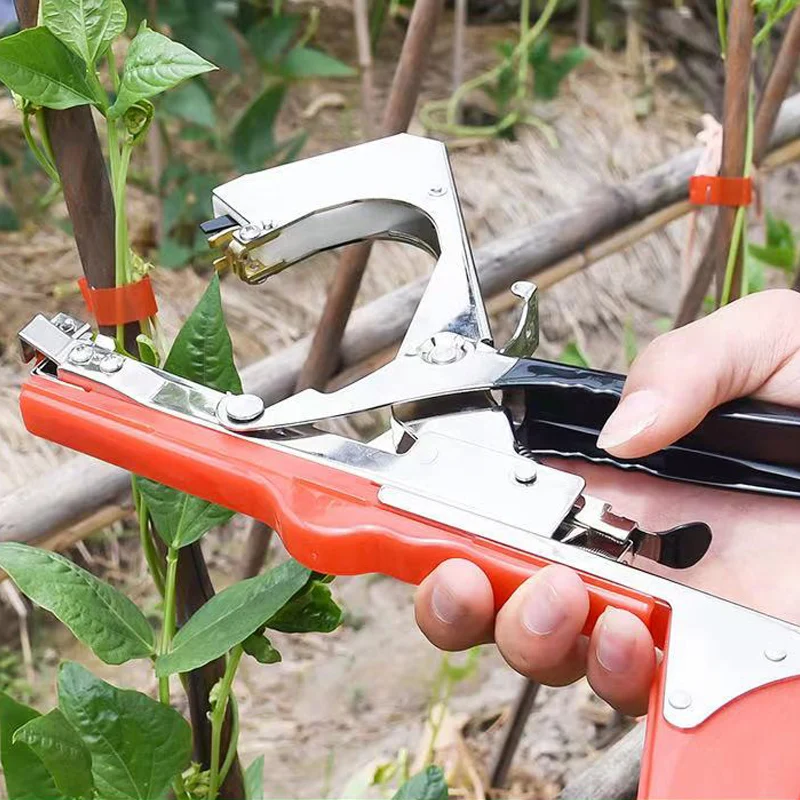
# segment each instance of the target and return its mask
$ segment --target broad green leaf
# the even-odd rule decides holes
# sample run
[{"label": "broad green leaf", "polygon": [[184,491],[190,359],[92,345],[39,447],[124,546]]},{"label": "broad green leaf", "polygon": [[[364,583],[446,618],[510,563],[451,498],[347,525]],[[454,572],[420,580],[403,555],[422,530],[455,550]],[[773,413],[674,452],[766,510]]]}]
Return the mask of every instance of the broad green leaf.
[{"label": "broad green leaf", "polygon": [[20,590],[35,603],[54,614],[65,625],[105,663],[117,665],[133,659],[151,656],[154,651],[154,634],[145,616],[130,599],[59,554],[17,543],[0,543],[0,568],[6,571]]},{"label": "broad green leaf", "polygon": [[414,776],[401,786],[391,800],[448,800],[448,789],[442,769],[434,765],[430,765],[422,772]]},{"label": "broad green leaf", "polygon": [[573,341],[569,341],[566,345],[556,360],[560,363],[581,367],[589,367],[588,360],[577,343]]},{"label": "broad green leaf", "polygon": [[230,146],[237,164],[243,171],[261,167],[280,151],[274,136],[274,126],[283,102],[286,90],[285,85],[278,83],[267,88],[244,112],[238,120],[231,134]]},{"label": "broad green leaf", "polygon": [[754,244],[749,244],[748,248],[750,253],[754,258],[763,263],[772,266],[789,271],[793,271],[795,254],[792,250],[785,247],[767,247]]},{"label": "broad green leaf", "polygon": [[255,632],[246,638],[242,643],[243,648],[245,652],[260,663],[265,664],[272,664],[280,662],[282,658],[280,653],[263,634],[259,632]]},{"label": "broad green leaf", "polygon": [[356,74],[356,70],[343,62],[321,51],[308,47],[298,46],[289,51],[281,63],[280,69],[283,74],[293,79],[300,79],[330,77],[351,77]]},{"label": "broad green leaf", "polygon": [[87,81],[85,63],[48,29],[43,26],[24,30],[0,40],[0,81],[13,91],[35,105],[56,109],[64,109],[87,104],[103,105],[105,100]]},{"label": "broad green leaf", "polygon": [[245,786],[245,794],[246,800],[263,800],[263,788],[264,756],[262,755],[256,759],[246,768],[244,776]]},{"label": "broad green leaf", "polygon": [[191,752],[191,732],[188,723],[178,712],[136,691],[119,689],[95,677],[83,667],[73,662],[65,662],[60,668],[58,678],[59,707],[68,721],[78,732],[91,755],[93,777],[98,796],[106,800],[158,800],[167,796],[171,782],[188,764]]},{"label": "broad green leaf", "polygon": [[33,709],[17,702],[3,692],[0,692],[0,763],[3,771],[8,800],[63,800],[63,796],[58,790],[50,773],[31,748],[23,742],[14,743],[14,736],[17,730],[32,720],[41,716]]},{"label": "broad green leaf", "polygon": [[224,524],[233,516],[234,512],[196,497],[178,492],[163,485],[143,478],[137,478],[138,487],[144,497],[158,532],[167,545],[178,548],[184,547],[198,540],[211,528]]},{"label": "broad green leaf", "polygon": [[186,82],[185,84],[166,94],[161,104],[161,108],[164,112],[181,120],[212,130],[217,124],[216,113],[213,101],[208,92],[198,79]]},{"label": "broad green leaf", "polygon": [[287,633],[322,632],[331,632],[340,625],[342,618],[342,610],[332,598],[330,586],[318,581],[311,581],[305,590],[288,602],[268,621],[268,628]]},{"label": "broad green leaf", "polygon": [[269,16],[250,29],[247,34],[248,41],[253,55],[261,62],[269,66],[277,65],[282,59],[299,30],[302,20],[300,15],[285,14],[278,16]]},{"label": "broad green leaf", "polygon": [[134,102],[155,96],[191,77],[216,69],[216,67],[186,47],[143,25],[131,43],[126,56],[119,92],[115,102],[109,111],[110,117],[120,117]]},{"label": "broad green leaf", "polygon": [[103,56],[112,42],[124,31],[127,21],[127,13],[122,0],[42,0],[41,5],[42,20],[45,26],[80,57],[90,67],[96,63],[99,57]]},{"label": "broad green leaf", "polygon": [[226,327],[222,308],[219,279],[215,273],[204,294],[182,327],[175,340],[164,365],[166,371],[222,392],[241,393],[242,387],[233,359],[231,339]]},{"label": "broad green leaf", "polygon": [[191,260],[193,253],[192,248],[185,245],[171,237],[167,237],[162,242],[157,252],[156,260],[161,267],[165,269],[177,270],[187,265]]},{"label": "broad green leaf", "polygon": [[176,634],[171,652],[158,658],[156,662],[156,672],[160,676],[189,671],[216,659],[244,640],[261,627],[306,584],[311,574],[309,570],[292,559],[266,573],[240,582],[224,590],[204,604]]},{"label": "broad green leaf", "polygon": [[[181,329],[164,364],[164,370],[220,391],[241,392],[241,382],[233,360],[232,345],[224,320],[218,276],[215,274],[204,294]],[[234,513],[227,509],[167,487],[142,479],[138,479],[160,536],[169,546],[182,547],[194,542],[212,528],[229,520]]]},{"label": "broad green leaf", "polygon": [[58,789],[70,798],[91,798],[95,795],[90,754],[77,732],[58,709],[54,709],[45,715],[36,717],[17,730],[14,736],[14,743],[22,742],[30,747],[42,761],[52,776]]}]

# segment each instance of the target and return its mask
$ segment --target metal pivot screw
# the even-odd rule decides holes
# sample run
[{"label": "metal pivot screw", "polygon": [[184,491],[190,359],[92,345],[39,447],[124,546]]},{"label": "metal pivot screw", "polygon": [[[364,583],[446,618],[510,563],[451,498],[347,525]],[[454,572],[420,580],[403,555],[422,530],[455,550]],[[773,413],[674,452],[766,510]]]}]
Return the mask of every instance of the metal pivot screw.
[{"label": "metal pivot screw", "polygon": [[445,365],[457,362],[467,354],[467,341],[458,334],[450,332],[442,332],[435,335],[421,346],[418,352],[426,362],[438,365]]},{"label": "metal pivot screw", "polygon": [[73,348],[69,353],[68,359],[71,363],[81,365],[89,363],[93,356],[93,346],[82,344]]},{"label": "metal pivot screw", "polygon": [[241,394],[243,395],[232,396],[227,402],[225,410],[228,417],[231,421],[239,423],[245,423],[253,421],[263,414],[265,407],[264,401],[258,396],[250,394]]},{"label": "metal pivot screw", "polygon": [[272,229],[272,223],[253,223],[242,227],[238,233],[238,237],[241,241],[246,242],[252,241],[258,238],[265,233]]},{"label": "metal pivot screw", "polygon": [[692,702],[691,696],[685,691],[680,690],[674,692],[669,696],[668,701],[669,705],[675,709],[680,710],[684,710],[690,707]]},{"label": "metal pivot screw", "polygon": [[765,658],[772,662],[781,662],[787,657],[787,653],[784,649],[775,647],[777,648],[768,648],[764,650],[764,654]]},{"label": "metal pivot screw", "polygon": [[535,483],[537,476],[536,464],[532,463],[521,463],[514,468],[514,478],[517,483],[524,485],[529,485]]},{"label": "metal pivot screw", "polygon": [[428,192],[430,196],[435,197],[440,197],[444,196],[447,192],[447,188],[441,185],[437,185],[430,188]]},{"label": "metal pivot screw", "polygon": [[117,372],[123,367],[124,360],[119,354],[111,353],[102,358],[99,365],[99,368],[103,373],[110,374]]},{"label": "metal pivot screw", "polygon": [[59,322],[58,326],[63,332],[70,334],[74,332],[77,328],[77,324],[71,317],[65,317]]}]

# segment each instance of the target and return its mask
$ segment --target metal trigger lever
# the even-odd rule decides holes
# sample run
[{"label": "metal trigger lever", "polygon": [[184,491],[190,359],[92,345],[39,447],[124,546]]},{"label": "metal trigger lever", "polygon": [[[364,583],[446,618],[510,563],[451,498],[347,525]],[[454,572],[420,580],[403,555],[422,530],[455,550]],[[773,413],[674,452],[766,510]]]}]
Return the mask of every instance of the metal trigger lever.
[{"label": "metal trigger lever", "polygon": [[695,565],[708,552],[713,534],[707,524],[699,522],[687,523],[662,532],[648,531],[642,528],[634,521],[613,513],[608,502],[583,494],[576,502],[571,514],[564,521],[554,537],[565,543],[572,544],[618,561],[628,561],[635,556],[640,556],[674,569],[684,569]]}]

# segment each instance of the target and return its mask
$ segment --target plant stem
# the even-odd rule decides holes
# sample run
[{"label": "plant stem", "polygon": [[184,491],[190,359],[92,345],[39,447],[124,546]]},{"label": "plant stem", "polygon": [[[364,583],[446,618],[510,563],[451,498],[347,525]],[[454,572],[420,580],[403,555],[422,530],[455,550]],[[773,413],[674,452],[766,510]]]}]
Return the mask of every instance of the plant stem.
[{"label": "plant stem", "polygon": [[211,747],[211,760],[207,800],[215,800],[221,780],[219,769],[222,729],[235,675],[244,652],[241,645],[237,645],[230,651],[225,672],[219,686],[219,691],[213,709],[211,719],[212,732]]},{"label": "plant stem", "polygon": [[138,489],[136,478],[132,476],[131,480],[134,505],[139,525],[140,542],[148,568],[159,592],[163,600],[165,592],[165,576],[150,534],[149,523],[149,515],[146,503]]},{"label": "plant stem", "polygon": [[727,47],[727,24],[726,17],[725,0],[716,0],[716,14],[720,47],[720,51],[724,60]]},{"label": "plant stem", "polygon": [[[519,112],[521,113],[526,93],[527,86],[528,66],[528,53],[527,49],[519,55],[518,76],[518,82],[516,94],[516,99]],[[520,7],[520,41],[524,41],[528,34],[530,27],[530,10],[531,0],[522,0]]]},{"label": "plant stem", "polygon": [[[433,130],[448,133],[452,133],[453,123],[457,118],[459,108],[468,95],[473,91],[498,78],[504,68],[511,64],[518,58],[527,62],[528,52],[531,46],[545,29],[557,7],[559,0],[547,0],[547,3],[533,27],[528,30],[527,22],[529,15],[525,16],[526,24],[521,32],[519,41],[511,55],[488,71],[462,84],[453,94],[447,103],[446,124],[435,123],[428,113],[428,120],[434,124],[427,125]],[[518,120],[521,115],[519,109],[515,109],[510,116],[514,117]],[[471,129],[462,126],[458,131],[463,135]],[[529,0],[523,0],[523,8],[526,4],[529,13]],[[522,65],[518,64],[519,74],[524,74]]]},{"label": "plant stem", "polygon": [[24,137],[30,149],[37,161],[48,176],[55,184],[60,183],[60,178],[53,164],[41,149],[33,136],[30,126],[30,114],[24,113],[22,125]]},{"label": "plant stem", "polygon": [[[167,553],[167,568],[164,601],[164,617],[161,641],[158,654],[163,655],[169,652],[176,627],[176,585],[179,548],[169,547]],[[159,681],[159,697],[161,704],[170,705],[169,686],[169,677],[161,677]]]},{"label": "plant stem", "polygon": [[[740,244],[744,234],[744,225],[746,217],[746,209],[743,205],[737,209],[726,266],[723,288],[720,304],[724,305],[730,302],[733,280]],[[753,162],[754,118],[754,87],[751,80],[748,108],[743,178],[749,178],[752,172]],[[742,267],[741,281],[743,288],[747,286],[746,268]],[[742,295],[747,293],[743,290]]]},{"label": "plant stem", "polygon": [[282,10],[282,0],[273,0],[273,17],[277,17],[281,16]]},{"label": "plant stem", "polygon": [[220,770],[218,782],[222,786],[232,765],[237,755],[238,742],[240,730],[240,724],[238,706],[235,696],[231,693],[230,698],[232,721],[230,739],[225,760]]}]

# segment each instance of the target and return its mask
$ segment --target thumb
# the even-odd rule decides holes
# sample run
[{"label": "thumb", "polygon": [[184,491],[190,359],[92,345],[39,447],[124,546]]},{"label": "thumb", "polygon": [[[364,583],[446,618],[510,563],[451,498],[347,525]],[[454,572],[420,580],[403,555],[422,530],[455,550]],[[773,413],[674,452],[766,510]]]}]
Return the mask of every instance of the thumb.
[{"label": "thumb", "polygon": [[668,446],[693,430],[713,408],[732,399],[752,395],[778,403],[800,406],[800,293],[788,290],[770,290],[747,296],[690,325],[670,332],[655,339],[634,362],[626,381],[620,403],[605,425],[598,439],[598,447],[620,458],[638,458]]}]

